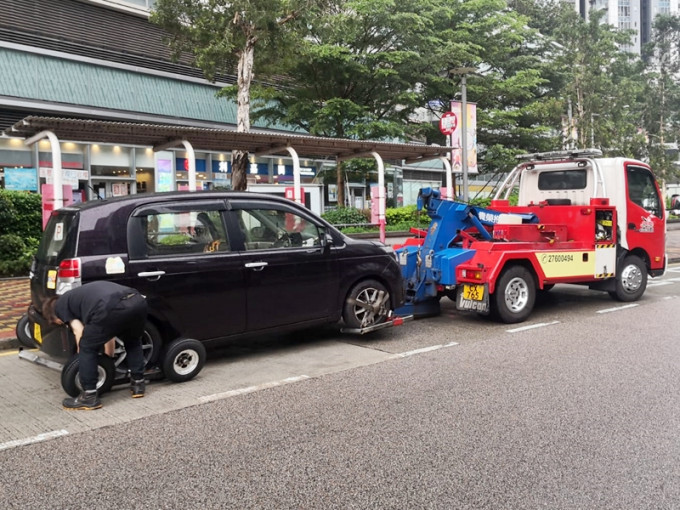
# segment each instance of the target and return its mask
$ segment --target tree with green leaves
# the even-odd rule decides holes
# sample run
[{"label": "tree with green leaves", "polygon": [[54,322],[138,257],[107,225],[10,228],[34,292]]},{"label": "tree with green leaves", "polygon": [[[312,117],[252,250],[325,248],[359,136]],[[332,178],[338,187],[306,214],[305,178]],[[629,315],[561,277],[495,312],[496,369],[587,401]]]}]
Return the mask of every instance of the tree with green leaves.
[{"label": "tree with green leaves", "polygon": [[[481,0],[462,2],[447,0],[338,0],[310,25],[310,34],[287,60],[289,66],[279,87],[271,87],[262,97],[264,101],[254,114],[323,136],[413,140],[444,143],[435,126],[414,120],[414,113],[429,107],[437,117],[448,109],[449,102],[460,89],[460,77],[449,73],[454,68],[471,66],[480,69],[483,78],[469,81],[470,97],[480,104],[480,143],[502,144],[514,135],[515,147],[530,140],[532,134],[541,132],[534,114],[522,114],[521,110],[534,99],[542,80],[536,67],[541,61],[526,48],[526,38],[531,32],[523,19],[508,9],[504,0]],[[337,171],[338,190],[342,193],[344,171]],[[499,133],[504,130],[514,133],[503,140]]]},{"label": "tree with green leaves", "polygon": [[[602,22],[605,10],[590,10],[589,20],[584,20],[566,4],[559,15],[559,22],[549,34],[557,43],[553,66],[563,74],[563,87],[561,91],[562,111],[571,113],[563,124],[566,145],[583,148],[595,145],[606,154],[639,157],[642,150],[642,138],[639,133],[640,121],[640,105],[644,89],[643,66],[641,59],[627,49],[631,42],[632,31],[619,29]],[[575,139],[570,135],[576,132]]]},{"label": "tree with green leaves", "polygon": [[[242,132],[250,130],[250,112],[251,86],[257,72],[265,78],[274,76],[282,57],[304,37],[307,18],[315,12],[320,2],[312,0],[157,0],[151,15],[151,21],[162,27],[169,35],[168,42],[176,57],[185,51],[195,56],[195,63],[203,72],[207,79],[213,81],[221,74],[231,74],[236,69],[236,84],[222,89],[219,96],[236,97],[237,109],[237,130]],[[244,151],[234,151],[232,155],[232,187],[238,191],[246,188],[246,170],[249,156]]]},{"label": "tree with green leaves", "polygon": [[673,160],[678,158],[671,158],[668,150],[669,144],[678,142],[680,131],[680,52],[680,16],[659,15],[653,25],[651,41],[643,50],[643,57],[647,64],[646,72],[647,84],[644,100],[644,132],[646,136],[649,159],[655,170],[664,180],[680,177],[680,170]]}]

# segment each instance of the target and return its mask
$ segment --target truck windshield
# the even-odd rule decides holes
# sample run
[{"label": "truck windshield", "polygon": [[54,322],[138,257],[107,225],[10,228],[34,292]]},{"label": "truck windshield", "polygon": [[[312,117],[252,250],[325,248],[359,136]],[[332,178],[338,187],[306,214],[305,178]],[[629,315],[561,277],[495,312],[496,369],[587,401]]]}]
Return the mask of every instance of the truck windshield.
[{"label": "truck windshield", "polygon": [[653,175],[647,169],[630,166],[628,166],[626,170],[628,186],[628,196],[631,201],[658,217],[662,217],[661,208],[661,204]]}]

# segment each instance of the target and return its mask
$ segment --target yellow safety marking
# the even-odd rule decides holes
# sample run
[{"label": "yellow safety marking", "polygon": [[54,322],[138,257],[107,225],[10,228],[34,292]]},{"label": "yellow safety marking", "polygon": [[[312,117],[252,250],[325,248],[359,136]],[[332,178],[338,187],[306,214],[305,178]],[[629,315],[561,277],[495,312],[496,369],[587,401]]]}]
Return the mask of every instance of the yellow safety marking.
[{"label": "yellow safety marking", "polygon": [[[15,355],[15,357],[18,353],[18,350],[6,350],[8,351],[4,351],[0,352],[0,357]],[[36,352],[39,350],[37,349],[23,349],[31,352]]]},{"label": "yellow safety marking", "polygon": [[550,252],[536,252],[536,258],[546,277],[550,278],[557,277],[589,276],[590,278],[595,272],[595,251],[589,251],[585,252],[581,251],[552,251]]},{"label": "yellow safety marking", "polygon": [[608,249],[613,248],[617,245],[613,244],[596,244],[596,249]]},{"label": "yellow safety marking", "polygon": [[613,273],[603,273],[599,274],[596,274],[595,277],[597,279],[601,279],[614,277],[616,275]]}]

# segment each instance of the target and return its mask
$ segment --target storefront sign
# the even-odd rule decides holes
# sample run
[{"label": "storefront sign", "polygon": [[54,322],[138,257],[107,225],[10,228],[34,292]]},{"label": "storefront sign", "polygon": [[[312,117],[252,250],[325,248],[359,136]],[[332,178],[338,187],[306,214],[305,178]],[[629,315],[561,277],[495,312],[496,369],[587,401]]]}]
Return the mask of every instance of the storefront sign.
[{"label": "storefront sign", "polygon": [[[88,171],[84,170],[66,169],[62,168],[62,184],[71,186],[73,188],[78,188],[78,180],[88,180]],[[53,168],[49,167],[40,167],[39,171],[40,177],[46,179],[46,183],[51,184],[53,183]]]},{"label": "storefront sign", "polygon": [[17,191],[38,191],[38,183],[37,172],[35,168],[5,168],[4,174],[5,182],[5,189]]},{"label": "storefront sign", "polygon": [[159,157],[159,153],[156,153],[156,174],[155,191],[162,192],[172,191],[174,186],[173,180],[172,159]]}]

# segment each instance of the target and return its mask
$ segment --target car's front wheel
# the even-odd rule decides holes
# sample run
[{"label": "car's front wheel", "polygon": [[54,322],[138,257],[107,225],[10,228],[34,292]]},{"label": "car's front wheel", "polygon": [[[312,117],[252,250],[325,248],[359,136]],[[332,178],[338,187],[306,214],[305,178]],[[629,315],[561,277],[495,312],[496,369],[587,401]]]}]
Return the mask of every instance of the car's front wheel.
[{"label": "car's front wheel", "polygon": [[354,328],[358,329],[367,327],[385,322],[389,316],[391,309],[390,295],[384,285],[377,281],[373,280],[367,280],[358,283],[351,289],[346,299],[343,311],[343,319],[347,328]]},{"label": "car's front wheel", "polygon": [[[63,367],[61,375],[61,384],[66,393],[73,397],[78,396],[82,389],[79,377],[79,357],[76,355]],[[98,357],[98,378],[96,388],[100,394],[110,391],[114,383],[116,368],[114,360],[110,357],[101,353]]]}]

